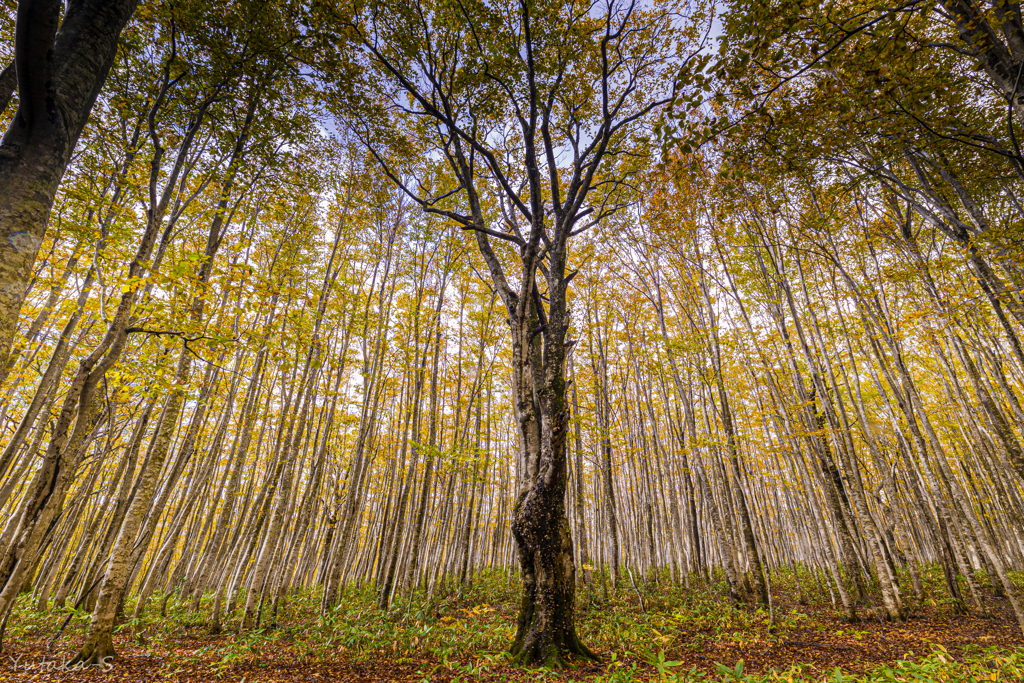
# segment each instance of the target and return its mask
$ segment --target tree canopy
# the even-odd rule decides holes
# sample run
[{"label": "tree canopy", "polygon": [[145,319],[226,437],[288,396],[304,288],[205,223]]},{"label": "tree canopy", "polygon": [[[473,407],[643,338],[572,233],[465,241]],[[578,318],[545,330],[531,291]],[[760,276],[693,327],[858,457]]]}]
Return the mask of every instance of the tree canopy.
[{"label": "tree canopy", "polygon": [[26,0],[4,13],[0,171],[0,511],[0,614],[7,629],[29,610],[90,615],[71,665],[102,666],[117,654],[116,640],[145,614],[179,604],[214,633],[274,628],[297,595],[314,594],[319,624],[331,624],[349,592],[368,587],[384,615],[437,604],[491,570],[518,577],[517,617],[506,644],[517,664],[564,667],[602,659],[579,626],[579,596],[633,591],[645,609],[644,586],[678,583],[776,617],[777,583],[785,573],[802,601],[813,582],[844,620],[906,621],[939,596],[957,614],[989,615],[995,595],[1024,633],[1024,346],[1024,94],[1024,31],[1019,6],[1005,2],[682,1],[374,0],[347,3],[134,2]]}]

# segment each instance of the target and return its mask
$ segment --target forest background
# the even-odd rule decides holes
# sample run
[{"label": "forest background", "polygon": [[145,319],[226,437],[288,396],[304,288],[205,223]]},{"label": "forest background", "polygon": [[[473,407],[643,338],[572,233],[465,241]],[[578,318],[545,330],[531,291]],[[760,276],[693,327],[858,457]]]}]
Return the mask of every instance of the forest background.
[{"label": "forest background", "polygon": [[[578,608],[596,601],[649,615],[676,586],[689,601],[720,595],[745,628],[786,629],[788,607],[816,602],[849,623],[953,615],[990,616],[1004,643],[1019,643],[1024,607],[1016,572],[1024,568],[1024,349],[1024,160],[1020,148],[1024,30],[1018,5],[1001,2],[630,4],[446,2],[328,4],[211,2],[40,2],[7,3],[0,52],[5,139],[0,144],[3,327],[0,331],[0,610],[6,635],[81,630],[73,662],[101,666],[169,610],[211,632],[268,633],[287,623],[327,629],[329,653],[355,601],[404,630],[406,651],[420,651],[451,600],[506,601],[486,648],[503,639],[525,663],[586,660],[610,622]],[[666,673],[664,648],[686,640],[676,626],[651,622],[652,671]]]}]

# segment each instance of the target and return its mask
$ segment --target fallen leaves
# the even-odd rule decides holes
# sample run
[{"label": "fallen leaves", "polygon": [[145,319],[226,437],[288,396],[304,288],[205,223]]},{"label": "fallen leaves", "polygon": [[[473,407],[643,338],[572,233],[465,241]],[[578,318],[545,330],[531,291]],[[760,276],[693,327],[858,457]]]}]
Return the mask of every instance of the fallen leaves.
[{"label": "fallen leaves", "polygon": [[[733,606],[704,589],[689,591],[673,586],[647,586],[648,611],[642,613],[631,594],[619,594],[604,602],[589,594],[580,602],[580,634],[605,660],[600,666],[584,665],[559,674],[514,668],[496,647],[511,641],[515,592],[444,600],[435,617],[386,615],[355,604],[339,625],[322,625],[298,603],[277,628],[241,635],[208,635],[193,614],[188,621],[151,622],[148,639],[131,638],[127,628],[116,639],[118,658],[105,670],[68,671],[61,665],[74,655],[77,633],[68,635],[53,652],[46,647],[51,635],[44,623],[12,640],[0,666],[0,681],[102,681],[116,683],[244,681],[248,683],[301,683],[305,681],[466,683],[479,680],[514,683],[543,677],[586,682],[684,679],[686,675],[708,675],[710,680],[768,680],[751,678],[768,674],[775,681],[832,679],[837,668],[847,675],[863,675],[906,659],[954,669],[967,658],[985,656],[994,661],[1024,644],[1006,599],[990,599],[991,618],[957,615],[941,604],[920,606],[909,621],[900,623],[870,620],[852,624],[844,622],[824,599],[802,606],[785,591],[777,592],[774,624],[764,612]],[[1000,665],[973,680],[1007,680]],[[362,633],[363,641],[339,641],[347,630]]]}]

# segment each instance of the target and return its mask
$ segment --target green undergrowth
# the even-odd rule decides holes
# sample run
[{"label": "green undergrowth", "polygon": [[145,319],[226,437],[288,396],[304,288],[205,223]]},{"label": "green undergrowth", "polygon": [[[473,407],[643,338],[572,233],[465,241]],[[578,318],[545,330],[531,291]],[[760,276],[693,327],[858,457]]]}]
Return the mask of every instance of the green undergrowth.
[{"label": "green undergrowth", "polygon": [[838,668],[830,673],[810,672],[805,665],[797,664],[784,671],[775,671],[765,674],[746,674],[741,660],[734,668],[718,663],[715,671],[710,673],[696,670],[676,671],[681,663],[663,660],[651,662],[655,669],[654,673],[644,671],[636,664],[622,666],[605,675],[592,678],[593,683],[630,683],[642,681],[660,681],[664,683],[690,683],[719,681],[726,683],[890,683],[916,682],[981,683],[985,681],[1024,681],[1024,649],[1002,654],[992,649],[959,662],[939,646],[930,654],[918,659],[899,660],[892,665],[884,665],[868,673],[857,675],[847,674]]},{"label": "green undergrowth", "polygon": [[[742,652],[775,647],[810,635],[856,642],[872,636],[866,625],[838,622],[826,592],[816,591],[813,577],[799,576],[806,605],[794,598],[795,580],[791,570],[772,577],[775,607],[772,611],[729,603],[721,577],[685,588],[661,576],[607,590],[599,580],[577,592],[577,623],[582,640],[605,659],[600,667],[582,665],[568,672],[522,671],[512,667],[505,652],[513,637],[520,588],[517,577],[499,569],[477,575],[467,587],[441,587],[434,596],[397,597],[389,611],[380,611],[373,587],[348,586],[336,609],[325,616],[319,613],[320,591],[296,591],[288,595],[275,619],[264,607],[258,628],[239,634],[237,612],[225,621],[222,635],[209,634],[210,596],[204,597],[198,612],[188,612],[187,601],[167,600],[165,617],[160,611],[163,596],[157,593],[140,619],[123,620],[114,641],[119,651],[158,659],[168,675],[199,667],[224,680],[237,680],[239,672],[273,667],[282,663],[313,666],[342,661],[356,665],[404,667],[423,683],[551,679],[619,683],[635,681],[709,681],[762,683],[786,681],[880,682],[891,681],[1024,681],[1024,651],[1005,646],[948,651],[938,644],[925,644],[887,666],[856,675],[783,659],[773,664],[769,673],[752,674],[745,671]],[[89,613],[60,610],[38,612],[27,594],[20,599],[7,627],[6,642],[47,643],[70,615],[70,620],[55,650],[73,650],[88,626]],[[939,595],[941,575],[925,575],[930,594]],[[124,606],[126,615],[134,613],[133,599]],[[939,600],[928,609],[945,610]],[[716,652],[727,662],[715,664]]]}]

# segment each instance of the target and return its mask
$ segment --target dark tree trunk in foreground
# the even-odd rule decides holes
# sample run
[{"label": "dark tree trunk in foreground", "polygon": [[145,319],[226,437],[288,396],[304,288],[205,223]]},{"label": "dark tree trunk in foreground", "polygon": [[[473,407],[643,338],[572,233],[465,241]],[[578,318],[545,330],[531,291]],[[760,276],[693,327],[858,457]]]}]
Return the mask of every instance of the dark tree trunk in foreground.
[{"label": "dark tree trunk in foreground", "polygon": [[[662,77],[672,65],[649,48],[652,40],[686,40],[660,10],[641,10],[628,0],[595,7],[583,22],[569,10],[529,1],[510,7],[486,3],[444,6],[425,19],[413,5],[372,5],[358,21],[335,17],[360,39],[362,54],[383,78],[402,91],[395,102],[380,103],[380,92],[369,95],[357,107],[371,101],[383,107],[369,116],[362,110],[352,120],[377,121],[414,103],[418,117],[431,119],[434,130],[423,142],[434,147],[454,175],[455,190],[406,184],[400,171],[390,167],[377,129],[356,130],[392,178],[427,211],[451,220],[473,234],[494,288],[505,308],[512,342],[512,390],[519,444],[517,467],[519,483],[511,525],[521,565],[523,592],[512,654],[520,663],[562,667],[568,657],[596,658],[579,640],[574,625],[575,565],[565,504],[570,413],[565,375],[571,319],[565,294],[575,273],[568,268],[568,238],[593,227],[622,206],[618,193],[631,171],[620,160],[629,156],[630,136],[650,125],[649,116],[668,102],[668,93],[649,92],[647,79]],[[589,89],[568,85],[586,71]],[[512,130],[516,139],[511,148],[494,146],[500,137],[507,143]],[[494,241],[508,243],[498,251]]]},{"label": "dark tree trunk in foreground", "polygon": [[45,231],[54,198],[73,151],[116,54],[118,38],[139,0],[70,0],[61,22],[61,0],[21,0],[18,4],[15,33],[15,68],[19,100],[16,115],[0,142],[0,367],[5,367],[17,329],[18,315]]},{"label": "dark tree trunk in foreground", "polygon": [[[513,340],[513,397],[519,432],[520,451],[517,466],[522,475],[512,519],[512,530],[517,546],[523,582],[523,591],[512,653],[523,664],[540,663],[550,666],[562,666],[566,655],[594,658],[593,653],[579,640],[575,628],[575,567],[572,543],[565,507],[567,476],[567,444],[570,416],[564,373],[567,348],[564,341],[570,324],[564,298],[569,278],[564,277],[564,245],[560,255],[552,255],[547,280],[549,305],[545,322],[541,322],[544,310],[534,303],[539,297],[527,290],[521,299],[510,292],[507,301],[516,304],[509,317]],[[527,256],[538,253],[539,246],[527,246]],[[540,324],[546,328],[542,334],[533,333]]]}]

